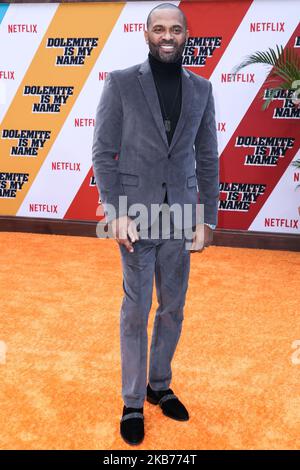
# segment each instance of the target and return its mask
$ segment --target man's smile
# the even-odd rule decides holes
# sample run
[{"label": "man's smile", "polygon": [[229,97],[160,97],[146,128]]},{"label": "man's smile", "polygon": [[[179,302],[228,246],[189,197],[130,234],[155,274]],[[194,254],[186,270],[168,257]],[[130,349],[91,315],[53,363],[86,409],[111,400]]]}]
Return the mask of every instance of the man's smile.
[{"label": "man's smile", "polygon": [[169,52],[173,52],[175,50],[175,46],[173,45],[160,45],[159,47],[164,51]]}]

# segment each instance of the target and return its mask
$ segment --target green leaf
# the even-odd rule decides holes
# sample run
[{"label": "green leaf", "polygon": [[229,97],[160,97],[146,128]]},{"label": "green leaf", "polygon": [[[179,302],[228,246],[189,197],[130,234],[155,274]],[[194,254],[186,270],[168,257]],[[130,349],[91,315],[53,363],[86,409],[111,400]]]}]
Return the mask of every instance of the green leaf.
[{"label": "green leaf", "polygon": [[[266,80],[266,84],[277,82],[279,87],[270,90],[282,89],[286,90],[289,89],[293,89],[293,82],[300,79],[300,57],[294,48],[290,47],[283,48],[283,46],[276,44],[275,49],[269,47],[268,51],[256,51],[245,58],[241,63],[234,67],[233,71],[236,73],[243,68],[251,65],[260,64],[270,66],[271,69]],[[264,101],[262,108],[266,110],[273,98],[269,98]],[[274,78],[278,80],[271,80]]]}]

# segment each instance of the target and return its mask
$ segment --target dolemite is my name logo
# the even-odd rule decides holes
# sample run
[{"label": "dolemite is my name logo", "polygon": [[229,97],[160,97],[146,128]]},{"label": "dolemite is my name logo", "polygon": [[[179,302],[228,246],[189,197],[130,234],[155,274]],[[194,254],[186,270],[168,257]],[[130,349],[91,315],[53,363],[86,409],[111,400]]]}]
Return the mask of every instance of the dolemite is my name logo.
[{"label": "dolemite is my name logo", "polygon": [[49,130],[29,130],[21,129],[23,130],[13,129],[3,129],[1,137],[3,139],[16,140],[15,145],[12,145],[10,153],[10,156],[23,156],[34,157],[38,156],[38,149],[43,148],[46,141],[50,139],[51,131]]},{"label": "dolemite is my name logo", "polygon": [[22,190],[23,185],[28,182],[29,177],[29,173],[20,173],[4,172],[0,172],[0,198],[15,198],[18,191]]},{"label": "dolemite is my name logo", "polygon": [[221,46],[221,37],[189,37],[186,42],[186,44],[183,53],[183,59],[182,64],[189,66],[206,66],[206,60],[208,57],[212,57],[214,51]]},{"label": "dolemite is my name logo", "polygon": [[33,86],[25,85],[24,88],[23,95],[30,96],[40,96],[40,103],[33,103],[32,108],[32,113],[59,113],[61,106],[65,105],[69,97],[73,94],[74,86]]},{"label": "dolemite is my name logo", "polygon": [[84,65],[86,57],[91,55],[94,48],[98,46],[98,42],[99,38],[47,38],[46,48],[63,48],[63,55],[57,55],[55,65],[72,66],[77,66]]},{"label": "dolemite is my name logo", "polygon": [[274,100],[282,100],[282,107],[274,107],[273,118],[278,119],[300,119],[300,107],[296,107],[292,100],[295,98],[295,90],[291,89],[270,89],[268,88],[264,90],[264,94],[263,99],[265,100],[271,98]]},{"label": "dolemite is my name logo", "polygon": [[276,166],[279,158],[285,157],[287,150],[293,148],[295,140],[295,138],[289,137],[274,137],[238,136],[236,138],[235,147],[253,148],[253,154],[246,154],[244,162],[245,165],[262,166]]},{"label": "dolemite is my name logo", "polygon": [[231,183],[227,182],[220,182],[219,188],[220,192],[219,210],[236,211],[241,211],[245,212],[249,211],[251,204],[256,203],[258,198],[265,192],[266,186],[265,184],[242,183],[234,182]]}]

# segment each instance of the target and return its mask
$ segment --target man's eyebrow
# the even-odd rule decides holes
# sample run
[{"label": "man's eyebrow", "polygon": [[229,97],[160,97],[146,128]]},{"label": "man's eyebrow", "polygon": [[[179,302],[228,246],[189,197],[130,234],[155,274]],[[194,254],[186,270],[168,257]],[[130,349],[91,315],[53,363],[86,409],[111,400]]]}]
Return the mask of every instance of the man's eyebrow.
[{"label": "man's eyebrow", "polygon": [[[175,28],[183,28],[183,26],[179,24],[175,24],[175,25],[170,26],[173,28],[177,27]],[[164,25],[158,24],[154,24],[152,27],[152,28],[159,27],[164,27]]]}]

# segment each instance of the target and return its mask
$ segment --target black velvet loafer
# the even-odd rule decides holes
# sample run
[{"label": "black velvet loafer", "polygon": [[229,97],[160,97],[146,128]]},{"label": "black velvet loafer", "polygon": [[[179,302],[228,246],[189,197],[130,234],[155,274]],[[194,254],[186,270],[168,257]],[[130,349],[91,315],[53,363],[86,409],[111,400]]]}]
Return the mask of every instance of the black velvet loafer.
[{"label": "black velvet loafer", "polygon": [[155,391],[151,389],[150,385],[148,383],[147,388],[147,401],[152,404],[159,405],[163,412],[163,414],[175,420],[181,421],[185,421],[189,420],[189,414],[187,410],[174,393],[171,389],[159,391]]},{"label": "black velvet loafer", "polygon": [[123,439],[127,444],[134,445],[138,445],[143,441],[144,437],[144,421],[143,408],[126,408],[124,405],[123,411],[123,415],[120,422],[120,433]]}]

